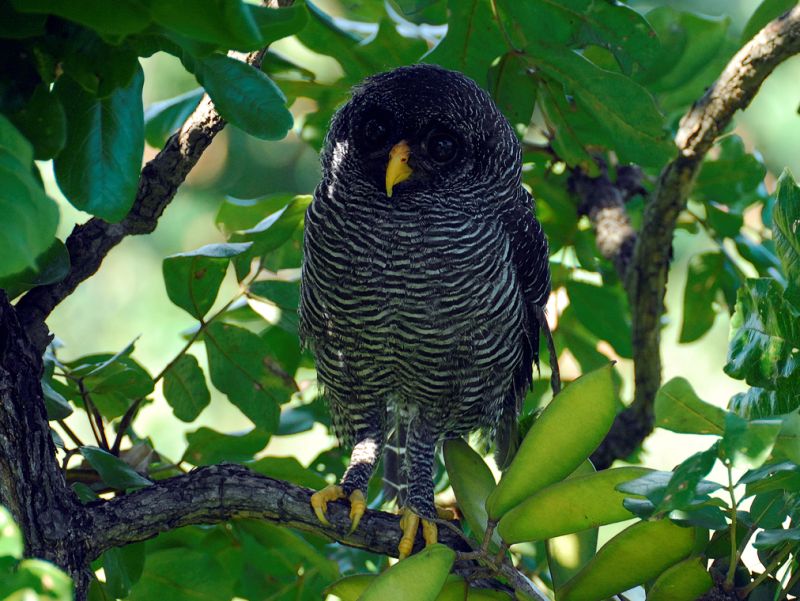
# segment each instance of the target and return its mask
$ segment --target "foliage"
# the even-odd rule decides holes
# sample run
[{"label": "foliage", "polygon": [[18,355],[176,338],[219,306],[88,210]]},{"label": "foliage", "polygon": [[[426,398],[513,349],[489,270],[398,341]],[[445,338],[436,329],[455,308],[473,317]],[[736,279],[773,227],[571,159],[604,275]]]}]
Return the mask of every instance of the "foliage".
[{"label": "foliage", "polygon": [[[741,42],[727,21],[664,6],[643,14],[624,4],[597,0],[393,0],[390,11],[342,1],[345,17],[373,24],[367,36],[309,2],[275,10],[243,2],[117,1],[112,16],[101,1],[0,0],[0,48],[8,72],[0,91],[0,285],[14,299],[35,286],[61,281],[69,270],[69,254],[56,233],[58,210],[46,193],[35,161],[52,160],[58,187],[72,206],[111,223],[124,220],[136,198],[144,143],[161,148],[201,100],[200,88],[143,109],[140,59],[161,51],[177,57],[229,123],[258,138],[279,140],[292,130],[314,149],[320,149],[329,119],[352,86],[373,73],[421,60],[464,71],[490,92],[523,140],[524,183],[535,192],[538,215],[551,242],[553,287],[569,304],[558,309],[554,343],[584,372],[547,405],[545,379],[534,383],[521,420],[527,434],[511,467],[497,483],[483,457],[461,440],[446,443],[436,489],[452,486],[469,541],[478,547],[489,529],[492,548],[510,542],[521,572],[536,576],[560,600],[605,597],[642,584],[651,599],[693,599],[712,586],[711,575],[753,600],[796,591],[800,476],[800,330],[800,188],[784,173],[774,199],[765,191],[766,168],[735,134],[722,138],[704,164],[680,223],[686,234],[706,245],[690,262],[684,298],[680,342],[702,339],[723,311],[734,314],[726,373],[751,387],[731,399],[727,411],[701,400],[686,379],[673,379],[662,386],[655,405],[657,426],[676,432],[712,436],[715,442],[667,473],[629,465],[595,474],[587,460],[622,406],[623,372],[609,362],[632,357],[630,315],[626,294],[612,263],[599,254],[567,182],[576,169],[593,174],[634,163],[645,169],[645,189],[675,153],[673,138],[678,118],[714,79]],[[196,320],[181,351],[154,376],[134,358],[135,345],[100,353],[88,339],[84,357],[62,362],[57,343],[47,350],[42,386],[70,482],[85,503],[102,494],[120,494],[197,466],[226,461],[240,462],[261,473],[317,488],[342,476],[347,450],[331,446],[306,467],[294,459],[264,456],[270,439],[331,426],[313,382],[313,359],[299,345],[296,316],[303,219],[310,197],[281,192],[260,199],[220,199],[216,220],[221,242],[163,258],[163,279],[169,299]],[[104,575],[93,582],[90,598],[318,599],[326,589],[342,598],[380,598],[385,588],[418,586],[412,598],[466,598],[466,582],[448,575],[454,557],[438,546],[384,571],[386,560],[272,524],[243,520],[224,525],[186,528],[104,554],[94,567]],[[183,457],[167,457],[153,447],[136,415],[161,394],[179,419],[191,424],[212,401],[212,390],[221,393],[253,423],[249,431],[232,433],[201,426],[189,433]],[[42,562],[21,559],[19,531],[0,512],[0,598],[26,588],[53,598],[68,598],[62,573]],[[224,54],[257,49],[288,36],[311,53],[269,50],[260,71]],[[791,3],[765,0],[746,27],[751,34]],[[597,550],[598,527],[634,518],[638,520]],[[96,439],[87,445],[74,435],[67,420],[88,420]],[[234,295],[218,300],[221,283],[231,270],[239,286]],[[308,57],[314,52],[339,65],[334,77]],[[410,23],[448,24],[446,35],[407,27]],[[741,556],[754,546],[765,569],[745,565]],[[705,479],[718,461],[729,475],[723,484]],[[633,198],[627,209],[637,223],[643,202]],[[379,483],[372,482],[370,504],[380,507]],[[471,590],[468,598],[496,598],[501,593]],[[298,98],[309,108],[291,117]]]}]

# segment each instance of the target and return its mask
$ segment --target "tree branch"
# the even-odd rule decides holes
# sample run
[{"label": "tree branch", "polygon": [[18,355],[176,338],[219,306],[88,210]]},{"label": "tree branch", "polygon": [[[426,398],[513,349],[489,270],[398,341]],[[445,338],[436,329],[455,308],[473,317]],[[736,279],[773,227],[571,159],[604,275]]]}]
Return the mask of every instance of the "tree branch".
[{"label": "tree branch", "polygon": [[654,192],[645,208],[641,230],[637,235],[630,230],[618,181],[616,188],[604,175],[593,180],[580,176],[574,186],[594,226],[601,252],[613,261],[625,282],[632,313],[632,336],[635,370],[635,396],[632,404],[618,416],[611,431],[592,457],[598,468],[608,467],[613,460],[630,454],[652,430],[654,400],[661,381],[660,333],[675,224],[686,202],[704,158],[716,139],[727,127],[736,111],[747,107],[768,75],[782,62],[800,51],[800,5],[768,24],[735,54],[717,80],[682,118],[675,140],[679,153],[661,173]]},{"label": "tree branch", "polygon": [[[310,503],[311,490],[254,473],[241,465],[223,464],[200,468],[189,473],[161,481],[132,493],[86,507],[90,520],[87,535],[93,559],[111,548],[151,538],[161,532],[193,524],[212,524],[236,518],[253,518],[267,520],[323,536],[349,546],[360,548],[379,554],[396,557],[401,534],[398,515],[368,509],[355,532],[350,534],[349,502],[343,501],[329,502],[327,513],[331,526],[325,526],[316,518]],[[440,529],[439,541],[457,550],[470,551],[469,547],[459,535],[449,529]],[[413,550],[420,550],[424,545],[420,531]]]},{"label": "tree branch", "polygon": [[[128,215],[120,223],[109,223],[96,217],[75,226],[65,243],[70,257],[70,272],[59,282],[34,288],[25,294],[15,306],[20,320],[40,353],[44,351],[51,337],[44,322],[53,309],[76,289],[79,284],[94,274],[99,268],[108,252],[128,235],[150,234],[156,227],[158,220],[191,170],[218,133],[225,127],[226,122],[215,109],[207,93],[179,131],[170,137],[161,151],[142,168],[136,198]],[[234,52],[228,53],[259,69],[265,52],[265,48],[245,55]]]}]

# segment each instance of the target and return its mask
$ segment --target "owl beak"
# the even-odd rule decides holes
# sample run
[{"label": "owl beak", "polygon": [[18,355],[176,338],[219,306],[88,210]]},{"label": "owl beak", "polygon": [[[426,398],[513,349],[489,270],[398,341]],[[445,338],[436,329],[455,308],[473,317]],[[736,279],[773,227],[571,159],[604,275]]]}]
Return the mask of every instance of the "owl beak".
[{"label": "owl beak", "polygon": [[410,148],[407,142],[404,140],[396,144],[391,150],[389,154],[389,160],[386,169],[386,192],[388,197],[391,198],[393,191],[393,187],[397,184],[409,178],[413,172],[408,163],[410,152]]}]

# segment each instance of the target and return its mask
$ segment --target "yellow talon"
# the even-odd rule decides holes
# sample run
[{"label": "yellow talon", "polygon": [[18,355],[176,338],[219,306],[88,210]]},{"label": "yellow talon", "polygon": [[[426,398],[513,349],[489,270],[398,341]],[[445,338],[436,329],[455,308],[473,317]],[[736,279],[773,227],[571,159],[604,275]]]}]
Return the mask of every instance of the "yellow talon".
[{"label": "yellow talon", "polygon": [[327,509],[327,503],[333,501],[345,498],[344,490],[339,485],[330,485],[325,488],[313,494],[310,501],[316,515],[320,522],[327,526],[331,525],[327,519],[325,514]]},{"label": "yellow talon", "polygon": [[[325,488],[313,494],[310,501],[313,509],[320,522],[327,526],[331,525],[326,516],[327,506],[328,502],[346,498],[344,491],[341,486],[335,485],[330,485]],[[362,491],[356,489],[350,494],[349,499],[351,503],[350,518],[352,522],[350,534],[355,530],[366,511],[366,500]]]},{"label": "yellow talon", "polygon": [[360,521],[366,510],[366,500],[361,490],[356,489],[351,494],[349,498],[351,503],[350,517],[352,524],[350,530],[351,535],[356,529]]},{"label": "yellow talon", "polygon": [[403,533],[398,548],[398,555],[399,559],[403,559],[409,556],[413,548],[417,532],[421,522],[423,531],[423,538],[427,546],[436,543],[438,539],[438,530],[435,523],[420,517],[409,508],[404,508],[402,514],[399,525]]}]

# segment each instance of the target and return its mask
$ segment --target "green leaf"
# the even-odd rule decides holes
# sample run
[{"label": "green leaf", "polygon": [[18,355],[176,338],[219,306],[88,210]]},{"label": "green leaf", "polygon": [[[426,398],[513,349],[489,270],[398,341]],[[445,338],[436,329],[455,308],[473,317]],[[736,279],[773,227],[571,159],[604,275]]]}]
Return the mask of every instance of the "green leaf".
[{"label": "green leaf", "polygon": [[169,99],[151,104],[144,112],[144,120],[145,126],[144,133],[147,144],[155,148],[162,148],[170,136],[179,129],[196,108],[203,96],[202,88],[198,88]]},{"label": "green leaf", "polygon": [[36,259],[52,246],[58,219],[58,210],[54,202],[46,196],[41,184],[33,174],[33,151],[31,145],[5,117],[0,114],[0,257],[4,258],[0,264],[0,276],[3,286],[15,287],[14,279],[6,276],[26,278],[25,274],[38,269]]},{"label": "green leaf", "polygon": [[655,425],[678,433],[722,435],[725,427],[726,413],[723,409],[705,402],[697,396],[689,382],[681,377],[676,377],[663,385],[658,391],[655,402]]},{"label": "green leaf", "polygon": [[796,464],[800,464],[800,413],[794,412],[782,417],[783,419],[781,430],[778,435],[774,450],[776,457],[785,457],[791,460]]},{"label": "green leaf", "polygon": [[128,598],[131,601],[149,601],[156,598],[167,598],[173,601],[216,601],[233,598],[233,586],[235,575],[227,571],[214,556],[206,552],[182,547],[158,550],[147,554],[141,579],[134,585]]},{"label": "green leaf", "polygon": [[486,500],[496,486],[494,476],[480,455],[475,451],[461,438],[446,440],[443,447],[444,459],[451,485],[456,496],[460,513],[464,515],[474,537],[478,540],[482,540],[488,521],[488,514],[485,507]]},{"label": "green leaf", "polygon": [[42,380],[42,389],[44,397],[47,414],[49,420],[58,420],[66,418],[73,413],[73,409],[63,395],[54,390],[48,382]]},{"label": "green leaf", "polygon": [[527,61],[518,54],[509,52],[503,55],[498,62],[489,69],[489,78],[488,88],[495,102],[512,125],[520,125],[526,128],[531,120],[538,90],[538,83],[533,74]]},{"label": "green leaf", "polygon": [[[98,367],[83,379],[86,392],[91,396],[92,401],[103,416],[110,420],[120,416],[128,409],[133,401],[140,398],[144,398],[152,392],[154,387],[153,379],[144,368],[131,358],[126,356],[115,356],[105,364]],[[97,355],[98,360],[109,355]]]},{"label": "green leaf", "polygon": [[9,556],[17,558],[21,558],[24,550],[24,545],[20,531],[9,511],[4,507],[0,506],[0,557]]},{"label": "green leaf", "polygon": [[109,10],[108,3],[104,0],[82,0],[78,2],[63,2],[59,0],[11,0],[16,10],[25,13],[53,14],[76,22],[103,33],[118,36],[124,36],[141,31],[149,24],[150,20],[147,9],[139,2],[132,0],[115,0],[113,10]]},{"label": "green leaf", "polygon": [[257,225],[267,215],[271,215],[287,206],[293,199],[295,195],[283,193],[277,193],[254,199],[242,199],[227,197],[221,205],[215,218],[215,224],[224,234],[229,235],[237,231],[249,229]]},{"label": "green leaf", "polygon": [[66,140],[66,120],[64,110],[57,96],[51,92],[46,84],[41,84],[36,89],[27,104],[20,110],[8,116],[11,121],[31,143],[34,149],[34,158],[38,160],[44,160],[52,158],[64,147]]},{"label": "green leaf", "polygon": [[772,212],[773,224],[773,238],[777,254],[783,264],[789,283],[789,293],[795,301],[800,299],[800,187],[796,183],[788,170],[784,170],[779,179],[776,194],[776,201]]},{"label": "green leaf", "polygon": [[449,16],[447,33],[434,49],[424,57],[425,62],[436,63],[447,68],[459,71],[472,78],[480,86],[486,88],[488,83],[487,71],[495,58],[506,51],[507,47],[495,20],[491,0],[450,0],[448,4]]},{"label": "green leaf", "polygon": [[435,601],[445,582],[455,558],[455,551],[441,544],[433,544],[388,569],[372,582],[360,597],[360,601],[383,601],[390,598],[396,601]]},{"label": "green leaf", "polygon": [[751,469],[759,467],[764,463],[771,453],[782,424],[781,419],[757,420],[749,421],[733,413],[728,413],[725,417],[725,432],[722,439],[721,446],[722,456],[728,459],[735,467]]},{"label": "green leaf", "polygon": [[722,288],[724,278],[733,279],[726,269],[728,260],[719,252],[707,252],[693,256],[689,262],[686,286],[684,290],[683,311],[683,321],[680,334],[679,343],[695,342],[711,329],[717,316],[717,312],[713,305]]},{"label": "green leaf", "polygon": [[557,2],[546,0],[530,0],[526,2],[517,2],[513,0],[503,0],[497,4],[506,29],[515,47],[528,49],[546,39],[550,44],[576,48],[582,48],[588,45],[595,45],[606,49],[612,53],[622,71],[627,74],[640,70],[652,62],[658,50],[658,46],[655,34],[646,20],[634,10],[626,6],[597,0],[564,0]]},{"label": "green leaf", "polygon": [[749,385],[776,391],[780,395],[796,399],[800,398],[800,370],[798,366],[799,357],[794,350],[800,348],[800,310],[787,301],[780,285],[773,279],[750,279],[739,289],[736,308],[731,324],[733,334],[724,371],[732,377],[746,380]]},{"label": "green leaf", "polygon": [[184,353],[175,363],[171,364],[164,374],[163,393],[165,398],[172,408],[176,417],[185,422],[193,422],[210,402],[210,394],[206,384],[205,377],[195,357]]},{"label": "green leaf", "polygon": [[566,284],[567,291],[570,299],[570,305],[574,310],[579,321],[598,338],[608,341],[614,349],[621,357],[632,358],[631,334],[628,305],[624,294],[620,289],[607,286],[602,287],[579,281],[571,281]]},{"label": "green leaf", "polygon": [[534,64],[547,76],[562,83],[565,95],[573,95],[579,111],[592,116],[603,115],[603,119],[595,120],[595,130],[603,133],[605,138],[611,142],[608,149],[616,151],[622,163],[633,162],[645,166],[660,167],[675,154],[675,147],[663,128],[663,118],[649,92],[631,79],[620,74],[601,69],[575,52],[565,51],[539,44],[529,46],[529,53]]},{"label": "green leaf", "polygon": [[289,481],[295,484],[316,490],[320,490],[326,486],[326,481],[320,476],[308,469],[304,468],[295,457],[264,457],[254,462],[246,464],[248,468],[256,472],[276,479]]},{"label": "green leaf", "polygon": [[789,529],[781,529],[765,530],[758,533],[753,546],[757,549],[764,549],[774,547],[789,541],[794,542],[800,542],[800,528],[793,528]]},{"label": "green leaf", "polygon": [[198,80],[212,99],[217,110],[227,121],[256,137],[269,140],[278,140],[284,138],[293,125],[293,117],[286,107],[286,98],[282,92],[266,74],[243,62],[221,54],[213,54],[195,61],[194,73]]},{"label": "green leaf", "polygon": [[56,238],[49,247],[43,253],[36,257],[35,262],[36,267],[29,267],[20,272],[0,278],[0,288],[4,289],[11,299],[34,287],[61,281],[69,273],[70,265],[69,254],[63,242]]},{"label": "green leaf", "polygon": [[[17,581],[22,584],[19,588],[34,592],[34,598],[41,599],[54,599],[58,601],[73,601],[73,583],[70,577],[55,565],[47,561],[39,559],[25,559],[16,566],[15,573]],[[6,599],[24,599],[28,596],[24,594],[20,597],[13,595]]]},{"label": "green leaf", "polygon": [[775,391],[752,386],[744,393],[738,393],[732,397],[729,402],[730,410],[747,419],[756,419],[786,414],[796,410],[800,407],[800,399],[790,395],[779,394]]},{"label": "green leaf", "polygon": [[273,42],[301,31],[305,27],[309,19],[308,10],[304,2],[298,2],[288,7],[273,8],[255,5],[247,5],[251,12],[261,36],[260,46],[267,46]]},{"label": "green leaf", "polygon": [[222,462],[243,462],[252,460],[255,454],[264,449],[270,437],[268,433],[257,428],[242,434],[224,434],[206,427],[202,427],[195,431],[187,433],[186,437],[189,444],[183,458],[194,465],[211,465]]},{"label": "green leaf", "polygon": [[699,558],[690,558],[675,565],[663,572],[656,580],[648,592],[647,601],[694,601],[699,598],[710,589],[713,583],[712,579],[705,567],[703,560]]},{"label": "green leaf", "polygon": [[154,2],[150,4],[150,13],[155,22],[174,32],[191,39],[209,43],[219,48],[232,49],[243,51],[254,50],[262,46],[261,33],[250,6],[240,1],[226,0],[205,4],[202,10],[198,10],[198,6],[190,0],[172,0],[168,2]]},{"label": "green leaf", "polygon": [[745,497],[777,490],[785,490],[790,491],[800,489],[800,466],[790,461],[784,461],[777,463],[771,463],[749,471],[742,476],[737,485],[746,484]]},{"label": "green leaf", "polygon": [[260,280],[250,285],[249,290],[253,295],[269,300],[281,309],[290,312],[296,312],[298,308],[300,292],[299,287],[299,282],[290,282],[278,280]]},{"label": "green leaf", "polygon": [[123,599],[127,597],[131,588],[140,578],[143,570],[145,559],[145,543],[136,543],[122,547],[110,549],[103,554],[103,564],[108,592],[115,598]]},{"label": "green leaf", "polygon": [[705,159],[692,191],[692,197],[705,202],[714,201],[740,211],[760,198],[757,191],[766,174],[766,166],[755,156],[747,152],[741,137],[734,135],[723,137],[716,145],[717,152],[714,157]]},{"label": "green leaf", "polygon": [[174,304],[201,320],[211,308],[214,302],[231,258],[247,251],[251,245],[250,243],[238,244],[225,243],[207,245],[195,250],[176,254],[166,258],[163,263],[163,274],[168,296]]},{"label": "green leaf", "polygon": [[142,95],[143,75],[140,67],[127,87],[117,89],[106,98],[99,99],[86,92],[69,77],[61,77],[53,89],[65,108],[67,116],[67,140],[64,148],[54,161],[54,168],[58,185],[67,198],[75,207],[112,222],[118,222],[127,214],[135,199],[144,146]]},{"label": "green leaf", "polygon": [[769,22],[778,17],[796,5],[796,0],[763,0],[748,20],[742,32],[740,41],[742,45],[748,41]]},{"label": "green leaf", "polygon": [[119,458],[99,448],[90,446],[80,447],[81,454],[98,473],[102,479],[108,486],[120,490],[139,488],[151,485],[151,481],[141,475]]},{"label": "green leaf", "polygon": [[214,322],[209,325],[204,334],[209,363],[211,382],[258,427],[270,433],[276,431],[279,420],[279,406],[288,400],[294,390],[283,380],[265,367],[264,359],[269,353],[262,339],[245,329],[227,324]]}]

